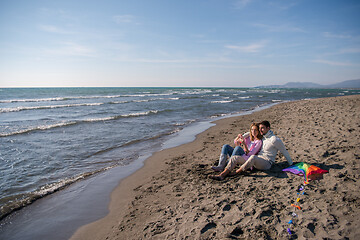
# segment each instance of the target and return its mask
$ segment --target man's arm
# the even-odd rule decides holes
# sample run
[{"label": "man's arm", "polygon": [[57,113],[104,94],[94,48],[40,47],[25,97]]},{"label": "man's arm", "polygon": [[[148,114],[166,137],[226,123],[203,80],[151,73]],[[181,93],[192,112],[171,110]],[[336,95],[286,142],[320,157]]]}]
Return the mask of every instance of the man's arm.
[{"label": "man's arm", "polygon": [[242,138],[246,138],[250,137],[250,132],[247,132],[242,135],[244,137]]},{"label": "man's arm", "polygon": [[284,155],[289,165],[292,165],[293,163],[292,159],[291,159],[290,155],[286,149],[286,148],[281,139],[277,138],[274,144],[277,149]]}]

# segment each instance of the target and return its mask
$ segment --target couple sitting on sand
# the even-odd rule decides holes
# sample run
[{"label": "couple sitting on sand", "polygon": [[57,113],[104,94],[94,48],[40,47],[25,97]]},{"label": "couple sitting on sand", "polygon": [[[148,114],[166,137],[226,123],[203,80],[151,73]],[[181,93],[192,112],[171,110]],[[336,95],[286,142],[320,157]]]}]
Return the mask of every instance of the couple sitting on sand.
[{"label": "couple sitting on sand", "polygon": [[[218,175],[211,175],[210,178],[217,180],[222,180],[239,164],[241,164],[240,168],[235,173],[239,173],[243,172],[253,167],[259,170],[266,170],[270,169],[276,158],[277,152],[280,151],[285,157],[290,165],[294,164],[282,141],[270,130],[270,124],[267,120],[260,123],[253,123],[250,128],[250,132],[243,135],[239,134],[237,138],[234,141],[236,147],[234,148],[227,144],[222,147],[222,151],[220,157],[218,166],[211,167],[215,171],[222,172]],[[232,157],[227,161],[228,156]]]}]

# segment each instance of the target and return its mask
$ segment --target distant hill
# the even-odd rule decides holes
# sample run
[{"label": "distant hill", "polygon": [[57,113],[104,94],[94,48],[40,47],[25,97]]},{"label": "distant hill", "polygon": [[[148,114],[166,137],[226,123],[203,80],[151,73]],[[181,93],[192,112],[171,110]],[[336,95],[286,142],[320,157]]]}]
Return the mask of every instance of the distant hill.
[{"label": "distant hill", "polygon": [[360,88],[360,79],[355,79],[357,80],[349,80],[341,82],[335,84],[325,85],[318,84],[310,82],[289,82],[283,85],[267,85],[255,87],[258,88],[341,88],[347,88],[345,89],[352,88]]}]

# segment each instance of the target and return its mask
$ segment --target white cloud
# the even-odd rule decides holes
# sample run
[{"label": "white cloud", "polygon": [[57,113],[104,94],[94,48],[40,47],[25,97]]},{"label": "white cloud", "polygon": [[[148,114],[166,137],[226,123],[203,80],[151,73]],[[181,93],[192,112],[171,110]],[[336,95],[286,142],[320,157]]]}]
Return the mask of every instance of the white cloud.
[{"label": "white cloud", "polygon": [[119,57],[115,59],[118,61],[127,62],[146,63],[192,63],[198,63],[211,62],[215,62],[215,60],[199,59],[195,59],[177,58],[134,58],[129,58]]},{"label": "white cloud", "polygon": [[136,20],[136,17],[132,15],[115,15],[117,16],[113,16],[113,20],[118,24],[127,23],[138,24]]},{"label": "white cloud", "polygon": [[138,58],[140,59],[127,60],[125,61],[130,61],[142,63],[191,63],[198,62],[197,60],[181,59],[152,59]]},{"label": "white cloud", "polygon": [[43,31],[51,33],[64,34],[72,34],[72,32],[65,30],[62,29],[55,26],[49,25],[39,25],[39,29]]},{"label": "white cloud", "polygon": [[324,37],[329,38],[345,39],[348,39],[352,37],[349,35],[338,34],[334,34],[329,32],[324,32],[323,35]]},{"label": "white cloud", "polygon": [[253,26],[265,29],[266,31],[273,32],[307,32],[301,28],[292,26],[288,24],[278,25],[271,25],[258,23],[254,23]]},{"label": "white cloud", "polygon": [[345,62],[339,62],[327,60],[319,59],[315,60],[312,60],[312,62],[320,63],[329,65],[334,66],[356,66],[356,64]]},{"label": "white cloud", "polygon": [[271,1],[267,4],[269,4],[269,6],[271,6],[281,10],[285,11],[291,8],[296,6],[299,3],[296,1],[285,1],[275,2]]},{"label": "white cloud", "polygon": [[337,49],[333,49],[333,51],[332,52],[322,53],[321,56],[319,54],[319,58],[324,57],[331,56],[344,55],[355,54],[359,54],[360,52],[360,48],[356,47],[349,47],[347,48]]},{"label": "white cloud", "polygon": [[234,3],[234,4],[236,8],[241,9],[247,6],[252,0],[239,0]]},{"label": "white cloud", "polygon": [[263,68],[266,66],[257,64],[252,64],[242,61],[238,61],[226,58],[221,57],[201,58],[135,58],[123,56],[119,56],[113,59],[114,61],[131,63],[150,64],[168,64],[174,67],[195,68],[204,67],[213,68],[236,69],[254,69]]},{"label": "white cloud", "polygon": [[90,57],[94,57],[95,55],[95,51],[91,48],[72,42],[64,42],[66,43],[62,43],[58,48],[54,49],[46,49],[45,52],[47,54],[63,56],[71,56]]},{"label": "white cloud", "polygon": [[262,42],[254,43],[247,45],[243,46],[235,45],[226,45],[225,48],[226,48],[234,50],[241,52],[249,53],[253,53],[260,52],[261,48],[262,50],[266,45],[265,41]]},{"label": "white cloud", "polygon": [[341,54],[345,54],[349,53],[352,54],[356,53],[360,53],[360,48],[345,48],[347,49],[342,49],[339,51]]},{"label": "white cloud", "polygon": [[68,10],[60,9],[54,8],[56,9],[48,8],[40,8],[39,11],[40,14],[47,17],[50,17],[58,19],[59,18],[73,21],[76,20],[79,15],[79,14],[76,15],[72,15]]}]

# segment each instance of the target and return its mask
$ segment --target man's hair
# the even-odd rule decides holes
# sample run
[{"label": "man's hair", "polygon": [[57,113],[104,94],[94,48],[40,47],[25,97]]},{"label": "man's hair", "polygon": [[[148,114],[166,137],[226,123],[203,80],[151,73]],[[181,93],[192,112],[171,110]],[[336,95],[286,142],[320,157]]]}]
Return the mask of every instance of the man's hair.
[{"label": "man's hair", "polygon": [[270,124],[269,121],[263,121],[259,124],[262,125],[263,125],[269,128],[270,128]]}]

